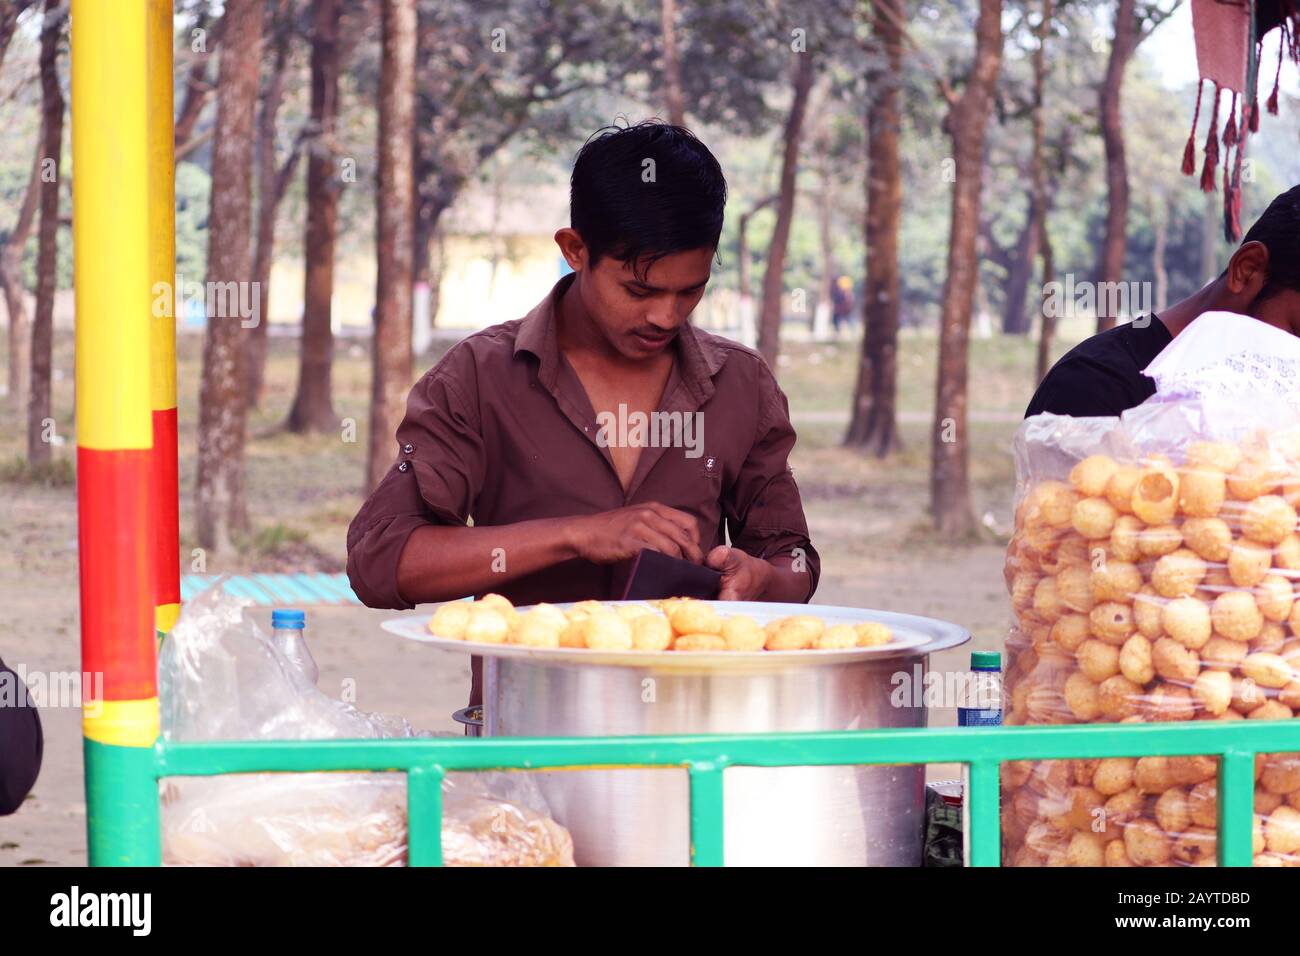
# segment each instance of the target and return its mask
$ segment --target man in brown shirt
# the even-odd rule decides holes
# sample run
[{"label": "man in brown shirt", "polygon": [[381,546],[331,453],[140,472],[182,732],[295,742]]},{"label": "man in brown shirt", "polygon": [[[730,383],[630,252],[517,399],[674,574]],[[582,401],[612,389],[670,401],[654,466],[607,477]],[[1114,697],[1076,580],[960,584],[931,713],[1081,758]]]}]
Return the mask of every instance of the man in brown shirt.
[{"label": "man in brown shirt", "polygon": [[557,231],[556,240],[572,269],[525,318],[479,331],[457,344],[414,386],[397,437],[399,459],[354,518],[348,533],[348,572],[354,592],[369,606],[399,608],[497,591],[519,604],[618,598],[621,592],[620,565],[646,547],[722,571],[721,599],[805,602],[814,593],[820,568],[787,459],[795,441],[786,400],[766,363],[751,349],[696,329],[687,321],[707,285],[720,234],[726,185],[715,157],[686,130],[654,122],[603,131],[582,147],[572,175],[571,226]]}]

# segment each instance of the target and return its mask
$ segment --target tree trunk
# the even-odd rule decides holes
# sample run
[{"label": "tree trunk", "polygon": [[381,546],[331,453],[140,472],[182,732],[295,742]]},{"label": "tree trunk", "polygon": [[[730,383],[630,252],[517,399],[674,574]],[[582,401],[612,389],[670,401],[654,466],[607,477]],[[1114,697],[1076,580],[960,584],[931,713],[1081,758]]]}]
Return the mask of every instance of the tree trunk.
[{"label": "tree trunk", "polygon": [[1041,322],[1037,356],[1036,383],[1041,383],[1048,373],[1051,363],[1051,351],[1056,325],[1056,310],[1047,306],[1049,295],[1047,290],[1048,284],[1054,281],[1054,254],[1049,232],[1045,221],[1042,233],[1042,294],[1040,300],[1040,308]]},{"label": "tree trunk", "polygon": [[1005,303],[1002,326],[1002,333],[1008,335],[1027,335],[1031,328],[1031,323],[1027,308],[1028,290],[1037,260],[1040,241],[1041,215],[1037,201],[1031,188],[1028,204],[1027,217],[1016,244],[1014,254],[1004,287]]},{"label": "tree trunk", "polygon": [[794,210],[799,147],[803,122],[813,78],[812,53],[805,51],[794,54],[793,99],[784,129],[784,149],[776,221],[769,249],[763,283],[763,295],[758,334],[758,351],[775,373],[779,346],[785,257]]},{"label": "tree trunk", "polygon": [[57,244],[64,103],[59,81],[57,63],[60,41],[67,19],[67,6],[60,0],[45,0],[39,59],[42,96],[40,221],[38,231],[37,276],[35,311],[31,335],[31,365],[27,431],[27,460],[34,465],[47,464],[52,458],[52,409],[51,378],[53,335],[53,313],[57,274]]},{"label": "tree trunk", "polygon": [[1221,205],[1217,193],[1205,193],[1204,198],[1204,209],[1201,221],[1200,267],[1200,281],[1203,285],[1213,280],[1220,272],[1218,257],[1218,250],[1221,222]]},{"label": "tree trunk", "polygon": [[[1139,24],[1135,14],[1135,0],[1118,0],[1113,41],[1106,72],[1099,94],[1100,123],[1105,150],[1108,203],[1105,230],[1096,277],[1100,283],[1117,283],[1123,280],[1129,198],[1121,108],[1121,93],[1125,69],[1137,46]],[[1097,332],[1103,331],[1116,325],[1116,316],[1109,314],[1108,305],[1118,297],[1098,294]]]},{"label": "tree trunk", "polygon": [[676,0],[661,0],[661,22],[663,49],[663,69],[669,120],[673,125],[684,126],[686,121],[676,34]]},{"label": "tree trunk", "polygon": [[377,261],[376,311],[372,349],[372,391],[366,483],[367,492],[378,484],[394,460],[393,434],[401,420],[411,382],[411,338],[413,314],[413,223],[415,194],[412,144],[415,136],[414,101],[415,97],[416,19],[415,0],[382,0],[382,54],[378,144],[379,164],[376,191],[377,223],[376,235]]},{"label": "tree trunk", "polygon": [[[254,134],[262,40],[262,12],[259,0],[226,0],[223,48],[219,64],[210,207],[207,282],[247,285],[252,272],[250,244]],[[230,315],[210,314],[207,318],[200,397],[196,494],[196,529],[199,546],[217,552],[229,550],[235,536],[248,530],[244,483],[244,453],[246,410],[243,329],[237,309]]]},{"label": "tree trunk", "polygon": [[863,312],[864,331],[850,424],[843,443],[883,458],[902,447],[896,412],[897,380],[897,341],[900,319],[898,240],[901,211],[901,168],[899,152],[899,84],[901,75],[903,10],[901,0],[874,0],[872,28],[887,58],[887,68],[873,72],[870,80],[874,93],[868,104],[867,124],[868,158],[864,236],[866,255]]},{"label": "tree trunk", "polygon": [[979,223],[984,141],[1002,54],[1001,14],[1003,0],[980,0],[974,61],[967,86],[949,112],[948,125],[952,137],[956,174],[953,189],[947,272],[942,305],[934,427],[932,441],[931,506],[936,531],[949,541],[966,537],[975,529],[969,482],[969,440],[967,432],[967,384],[970,319],[974,300],[978,266],[976,251]]},{"label": "tree trunk", "polygon": [[301,150],[296,142],[283,168],[277,166],[275,146],[278,112],[282,103],[290,46],[289,14],[292,6],[290,0],[281,0],[276,19],[276,29],[272,39],[276,46],[274,63],[268,85],[262,99],[257,138],[258,215],[253,277],[258,284],[259,321],[249,332],[246,342],[247,399],[250,409],[258,407],[264,395],[265,373],[269,342],[269,293],[277,211],[294,173]]},{"label": "tree trunk", "polygon": [[1154,310],[1157,314],[1165,310],[1168,304],[1168,276],[1166,264],[1167,235],[1168,231],[1168,208],[1163,197],[1157,196],[1153,213],[1153,230],[1154,234],[1153,255],[1154,293]]},{"label": "tree trunk", "polygon": [[307,173],[307,220],[304,245],[305,283],[299,377],[295,397],[286,426],[293,432],[327,432],[340,427],[332,405],[331,386],[333,340],[331,312],[338,195],[341,185],[335,166],[333,147],[338,105],[340,0],[318,0],[314,7],[311,64],[311,136]]},{"label": "tree trunk", "polygon": [[31,358],[30,321],[27,310],[26,291],[22,274],[23,253],[33,225],[41,191],[40,173],[44,142],[43,129],[38,131],[38,139],[28,184],[17,220],[0,251],[0,287],[3,291],[8,317],[8,397],[11,410],[19,415],[26,411],[29,392],[29,379]]}]

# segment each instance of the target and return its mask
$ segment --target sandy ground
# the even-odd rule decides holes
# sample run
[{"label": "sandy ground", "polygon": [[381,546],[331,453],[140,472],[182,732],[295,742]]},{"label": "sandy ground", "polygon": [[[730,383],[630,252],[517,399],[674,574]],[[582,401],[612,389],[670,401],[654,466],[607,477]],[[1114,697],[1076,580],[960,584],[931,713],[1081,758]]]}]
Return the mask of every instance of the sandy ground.
[{"label": "sandy ground", "polygon": [[[815,539],[821,547],[825,572],[816,599],[819,603],[856,605],[908,611],[961,622],[977,636],[970,646],[935,656],[932,665],[945,670],[964,668],[970,647],[997,648],[1005,631],[1006,607],[1000,579],[1001,547],[990,544],[940,552],[930,549],[901,553],[886,562],[853,554],[855,529],[837,505],[811,502],[809,509]],[[76,671],[80,665],[77,605],[67,597],[77,588],[75,532],[68,491],[11,486],[7,515],[0,528],[4,555],[0,567],[0,594],[4,595],[3,657],[10,666],[25,665],[28,671]],[[469,677],[463,657],[441,653],[386,633],[378,625],[393,613],[353,608],[320,607],[309,610],[310,643],[321,670],[320,688],[337,695],[349,680],[361,709],[401,713],[417,726],[437,731],[457,730],[449,714],[463,704]],[[85,863],[85,806],[82,773],[80,711],[72,705],[42,710],[46,747],[42,774],[33,792],[17,815],[0,818],[0,865],[80,865]],[[933,711],[932,724],[952,724],[952,711]],[[931,768],[931,778],[951,775],[951,768]]]}]

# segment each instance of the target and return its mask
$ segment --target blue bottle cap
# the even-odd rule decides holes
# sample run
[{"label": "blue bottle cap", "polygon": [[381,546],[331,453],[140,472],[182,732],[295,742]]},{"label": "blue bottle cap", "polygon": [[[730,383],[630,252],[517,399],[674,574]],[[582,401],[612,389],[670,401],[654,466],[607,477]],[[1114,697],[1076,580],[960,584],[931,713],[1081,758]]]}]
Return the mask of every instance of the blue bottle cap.
[{"label": "blue bottle cap", "polygon": [[272,614],[272,628],[277,629],[305,629],[305,614],[302,610],[292,609],[275,609]]}]

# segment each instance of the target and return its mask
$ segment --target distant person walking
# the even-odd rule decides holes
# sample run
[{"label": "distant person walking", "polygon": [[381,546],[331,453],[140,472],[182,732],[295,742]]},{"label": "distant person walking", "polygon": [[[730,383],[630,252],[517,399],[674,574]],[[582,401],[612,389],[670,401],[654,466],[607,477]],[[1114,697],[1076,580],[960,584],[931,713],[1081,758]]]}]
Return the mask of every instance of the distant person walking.
[{"label": "distant person walking", "polygon": [[847,276],[842,275],[837,278],[832,287],[831,301],[832,309],[832,320],[834,331],[838,334],[842,325],[851,329],[854,303],[852,280]]}]

